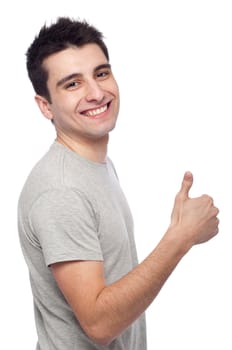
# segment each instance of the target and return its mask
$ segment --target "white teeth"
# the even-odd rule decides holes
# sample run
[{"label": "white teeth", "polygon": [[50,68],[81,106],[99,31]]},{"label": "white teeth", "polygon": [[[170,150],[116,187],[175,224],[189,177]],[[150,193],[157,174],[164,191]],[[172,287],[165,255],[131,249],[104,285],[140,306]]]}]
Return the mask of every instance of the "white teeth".
[{"label": "white teeth", "polygon": [[103,107],[92,110],[87,111],[85,114],[87,116],[95,116],[99,114],[104,112],[105,110],[106,112],[107,106],[106,104],[104,107],[103,105]]}]

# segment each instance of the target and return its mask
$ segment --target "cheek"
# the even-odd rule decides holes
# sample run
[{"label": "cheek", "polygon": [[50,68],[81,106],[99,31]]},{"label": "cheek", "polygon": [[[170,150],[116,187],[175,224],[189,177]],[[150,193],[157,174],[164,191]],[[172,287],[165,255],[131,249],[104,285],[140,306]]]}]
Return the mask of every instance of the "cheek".
[{"label": "cheek", "polygon": [[117,85],[114,92],[114,96],[116,97],[116,104],[118,109],[119,109],[120,103],[120,93],[118,88]]},{"label": "cheek", "polygon": [[54,101],[57,101],[51,105],[53,110],[54,114],[62,116],[62,115],[69,114],[75,109],[76,101],[73,97],[69,96],[56,96]]},{"label": "cheek", "polygon": [[119,88],[117,83],[114,79],[113,86],[113,90],[115,95],[119,97]]},{"label": "cheek", "polygon": [[119,90],[118,85],[115,79],[113,77],[112,79],[105,81],[103,85],[102,84],[102,89],[106,91],[112,95],[116,97],[119,97]]}]

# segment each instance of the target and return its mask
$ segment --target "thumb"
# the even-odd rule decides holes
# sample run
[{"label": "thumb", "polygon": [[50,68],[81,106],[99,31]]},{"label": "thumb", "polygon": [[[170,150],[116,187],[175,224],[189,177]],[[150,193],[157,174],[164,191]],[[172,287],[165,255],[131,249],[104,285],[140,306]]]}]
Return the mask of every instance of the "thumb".
[{"label": "thumb", "polygon": [[188,172],[185,172],[182,182],[181,188],[179,192],[177,194],[175,198],[175,201],[173,209],[171,216],[171,225],[175,224],[178,222],[181,209],[183,202],[189,198],[189,191],[193,183],[193,177],[192,173],[187,171]]},{"label": "thumb", "polygon": [[184,199],[190,198],[189,197],[189,193],[191,186],[192,188],[193,180],[193,176],[191,172],[187,171],[188,172],[185,172],[182,183],[181,188],[179,192],[179,195]]}]

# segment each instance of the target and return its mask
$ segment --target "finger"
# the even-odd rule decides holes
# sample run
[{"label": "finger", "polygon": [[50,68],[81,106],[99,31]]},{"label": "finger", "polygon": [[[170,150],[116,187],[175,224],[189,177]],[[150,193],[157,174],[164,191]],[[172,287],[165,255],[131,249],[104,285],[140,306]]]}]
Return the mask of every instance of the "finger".
[{"label": "finger", "polygon": [[190,198],[189,197],[189,192],[192,186],[193,182],[193,176],[191,172],[187,171],[188,172],[185,172],[182,183],[181,188],[179,192],[179,196],[180,196],[184,199]]},{"label": "finger", "polygon": [[214,201],[212,197],[206,194],[202,194],[204,195],[201,195],[201,199],[202,198],[208,202],[213,205],[214,203]]}]

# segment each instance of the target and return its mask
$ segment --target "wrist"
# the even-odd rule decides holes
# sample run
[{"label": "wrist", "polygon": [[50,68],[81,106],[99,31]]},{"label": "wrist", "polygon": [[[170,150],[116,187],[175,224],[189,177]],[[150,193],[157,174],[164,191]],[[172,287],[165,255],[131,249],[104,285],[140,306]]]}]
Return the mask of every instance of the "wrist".
[{"label": "wrist", "polygon": [[194,244],[190,238],[190,235],[187,235],[185,229],[175,226],[170,226],[164,236],[163,239],[168,242],[168,243],[172,248],[175,251],[179,254],[183,256],[191,249]]}]

